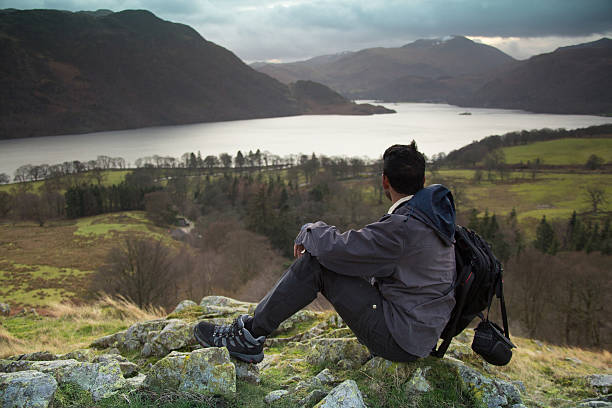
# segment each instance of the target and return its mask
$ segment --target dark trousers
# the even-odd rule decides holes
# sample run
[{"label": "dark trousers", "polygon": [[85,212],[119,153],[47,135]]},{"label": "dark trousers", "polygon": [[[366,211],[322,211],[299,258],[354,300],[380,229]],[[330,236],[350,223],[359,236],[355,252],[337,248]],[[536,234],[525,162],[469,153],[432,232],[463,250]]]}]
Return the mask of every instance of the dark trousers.
[{"label": "dark trousers", "polygon": [[373,355],[394,361],[415,361],[417,357],[406,352],[396,343],[388,329],[384,318],[382,296],[378,289],[362,278],[343,275],[333,272],[321,265],[315,257],[305,253],[289,267],[271,291],[264,297],[255,310],[251,330],[257,336],[270,334],[286,319],[312,302],[319,292],[325,296],[356,336],[359,341],[367,347]]}]

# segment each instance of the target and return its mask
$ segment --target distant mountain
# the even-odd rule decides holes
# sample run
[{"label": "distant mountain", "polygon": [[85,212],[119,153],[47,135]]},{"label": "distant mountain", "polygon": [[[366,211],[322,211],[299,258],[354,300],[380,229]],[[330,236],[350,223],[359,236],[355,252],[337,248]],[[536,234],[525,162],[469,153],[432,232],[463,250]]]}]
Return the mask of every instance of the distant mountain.
[{"label": "distant mountain", "polygon": [[1,10],[0,15],[0,139],[179,124],[294,115],[302,113],[301,103],[287,86],[264,74],[253,70],[228,50],[204,39],[191,27],[162,20],[147,11],[126,11],[115,13],[108,10],[76,13],[52,10]]},{"label": "distant mountain", "polygon": [[373,48],[330,56],[316,57],[306,61],[282,64],[256,64],[255,68],[286,83],[301,79],[320,82],[352,99],[380,99],[398,101],[448,101],[456,93],[475,90],[486,81],[488,75],[517,61],[494,47],[474,42],[460,35],[446,39],[419,40],[398,48]]},{"label": "distant mountain", "polygon": [[597,41],[578,45],[560,48],[551,53],[538,55],[521,62],[511,69],[497,76],[483,86],[466,103],[473,106],[519,109],[537,112],[591,114],[612,114],[612,40],[604,38]]},{"label": "distant mountain", "polygon": [[377,106],[369,104],[357,104],[349,101],[341,95],[328,87],[319,83],[311,81],[297,81],[288,85],[292,94],[297,101],[301,112],[308,114],[336,114],[363,115],[395,113],[395,111],[381,106]]}]

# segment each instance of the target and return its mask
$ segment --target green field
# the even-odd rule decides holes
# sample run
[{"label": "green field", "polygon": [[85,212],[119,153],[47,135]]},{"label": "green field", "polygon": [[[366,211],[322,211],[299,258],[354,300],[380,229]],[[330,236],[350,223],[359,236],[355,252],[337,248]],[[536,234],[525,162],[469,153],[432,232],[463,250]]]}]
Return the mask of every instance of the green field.
[{"label": "green field", "polygon": [[523,145],[503,148],[507,164],[515,164],[533,162],[538,158],[546,165],[584,165],[592,154],[596,155],[603,158],[605,162],[612,162],[612,138],[568,138],[534,143]]},{"label": "green field", "polygon": [[[102,172],[103,177],[102,184],[106,186],[117,185],[121,183],[125,178],[127,174],[132,172],[132,170],[107,170]],[[29,182],[30,191],[37,193],[40,189],[44,182],[42,181],[36,181],[34,182]],[[4,184],[0,186],[0,191],[4,191],[9,192],[13,189],[17,188],[18,184]],[[97,181],[87,177],[87,173],[82,173],[82,182],[87,183],[97,184]]]}]

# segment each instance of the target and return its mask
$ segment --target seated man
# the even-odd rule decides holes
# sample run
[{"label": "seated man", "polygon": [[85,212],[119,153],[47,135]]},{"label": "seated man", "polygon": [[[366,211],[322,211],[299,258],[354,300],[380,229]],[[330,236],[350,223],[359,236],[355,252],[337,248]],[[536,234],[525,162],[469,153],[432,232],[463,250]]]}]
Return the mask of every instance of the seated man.
[{"label": "seated man", "polygon": [[368,347],[372,354],[393,361],[407,362],[429,355],[448,320],[455,303],[452,286],[455,275],[455,261],[453,244],[455,213],[451,192],[439,184],[424,188],[425,160],[413,141],[411,145],[394,145],[385,150],[382,183],[386,196],[393,202],[389,212],[379,220],[360,229],[340,233],[336,228],[321,221],[304,225],[295,240],[294,254],[298,258],[257,306],[253,316],[241,315],[232,325],[215,325],[201,321],[194,329],[195,338],[204,346],[227,347],[231,355],[244,361],[257,363],[263,359],[264,340],[286,319],[313,301],[319,292],[325,296],[362,344]]}]

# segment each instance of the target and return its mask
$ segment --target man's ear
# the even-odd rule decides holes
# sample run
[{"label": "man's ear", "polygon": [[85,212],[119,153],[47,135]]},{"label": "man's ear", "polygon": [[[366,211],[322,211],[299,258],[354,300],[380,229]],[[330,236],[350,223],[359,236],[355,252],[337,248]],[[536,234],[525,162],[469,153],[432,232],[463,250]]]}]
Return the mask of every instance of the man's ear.
[{"label": "man's ear", "polygon": [[382,176],[382,183],[383,189],[389,189],[390,184],[389,181],[388,177],[384,174]]}]

